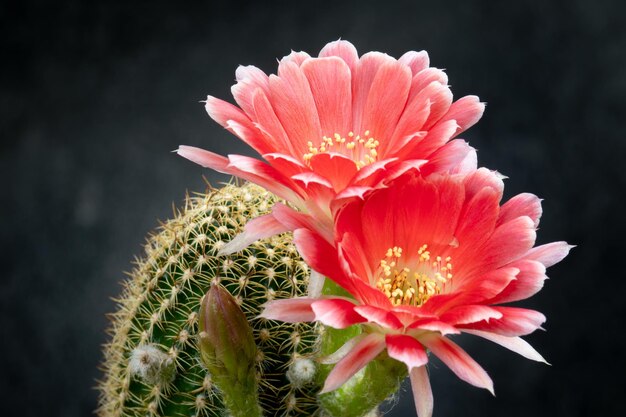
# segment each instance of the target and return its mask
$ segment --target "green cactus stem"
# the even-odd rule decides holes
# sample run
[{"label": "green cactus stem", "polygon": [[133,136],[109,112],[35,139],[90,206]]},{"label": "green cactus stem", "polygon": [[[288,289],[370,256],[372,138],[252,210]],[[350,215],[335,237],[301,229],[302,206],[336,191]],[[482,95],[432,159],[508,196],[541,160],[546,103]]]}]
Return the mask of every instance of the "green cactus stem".
[{"label": "green cactus stem", "polygon": [[309,269],[298,255],[288,234],[258,242],[235,255],[218,257],[217,251],[238,233],[249,219],[268,212],[276,200],[274,196],[254,185],[229,186],[187,198],[184,209],[162,225],[148,240],[143,258],[139,259],[124,286],[123,294],[117,299],[118,309],[111,317],[111,340],[105,347],[104,377],[100,384],[99,417],[143,417],[238,416],[228,409],[218,378],[210,373],[200,357],[198,323],[201,301],[213,283],[218,283],[226,289],[241,308],[251,328],[256,346],[254,372],[258,387],[258,400],[264,416],[319,415],[320,411],[315,397],[320,387],[312,377],[310,367],[302,366],[304,360],[312,364],[319,332],[314,325],[276,322],[258,318],[262,305],[272,299],[306,296]]}]

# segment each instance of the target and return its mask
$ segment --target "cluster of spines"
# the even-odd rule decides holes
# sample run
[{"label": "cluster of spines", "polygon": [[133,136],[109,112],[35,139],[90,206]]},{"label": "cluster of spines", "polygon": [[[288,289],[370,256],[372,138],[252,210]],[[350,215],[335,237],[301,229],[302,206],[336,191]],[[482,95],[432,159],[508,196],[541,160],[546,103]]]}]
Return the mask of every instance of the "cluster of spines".
[{"label": "cluster of spines", "polygon": [[[231,185],[186,199],[185,207],[148,239],[145,249],[145,257],[138,260],[117,301],[119,310],[112,315],[111,340],[105,347],[104,378],[100,385],[101,398],[99,412],[100,417],[179,416],[222,416],[224,412],[219,392],[199,359],[197,344],[197,317],[201,299],[212,283],[219,282],[234,296],[251,324],[258,349],[258,373],[261,405],[267,416],[318,414],[315,393],[319,388],[312,383],[290,383],[289,368],[296,362],[311,357],[314,353],[318,336],[316,328],[309,324],[289,324],[258,318],[262,304],[272,299],[306,295],[309,269],[298,255],[289,235],[282,235],[255,244],[235,255],[219,257],[216,252],[238,233],[249,219],[266,213],[276,200],[272,195],[253,185],[239,186]],[[173,362],[174,376],[160,381],[147,381],[139,376],[131,363],[138,350],[148,346],[163,352]]]}]

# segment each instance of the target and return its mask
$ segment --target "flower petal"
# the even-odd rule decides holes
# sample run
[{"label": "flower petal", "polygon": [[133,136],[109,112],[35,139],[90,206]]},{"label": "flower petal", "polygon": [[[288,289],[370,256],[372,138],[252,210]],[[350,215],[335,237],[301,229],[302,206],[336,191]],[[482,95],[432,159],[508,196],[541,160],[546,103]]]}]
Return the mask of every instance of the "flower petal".
[{"label": "flower petal", "polygon": [[321,296],[323,288],[325,281],[325,276],[314,270],[311,270],[309,278],[309,284],[307,290],[309,297],[314,298],[318,298]]},{"label": "flower petal", "polygon": [[377,333],[371,333],[364,338],[341,360],[337,363],[326,379],[324,386],[319,394],[323,394],[334,390],[338,388],[346,382],[355,374],[383,351],[385,347],[385,342],[383,336]]},{"label": "flower petal", "polygon": [[409,373],[416,411],[418,417],[432,417],[434,404],[432,391],[426,366],[422,366],[420,367],[411,369]]},{"label": "flower petal", "polygon": [[505,336],[520,336],[529,334],[540,328],[547,318],[541,313],[537,311],[523,308],[494,306],[493,309],[497,310],[502,313],[501,319],[493,319],[488,322],[481,322],[461,326],[464,328],[487,331]]},{"label": "flower petal", "polygon": [[311,322],[315,320],[315,314],[312,308],[312,304],[319,300],[312,298],[296,298],[276,300],[266,303],[262,312],[259,317],[271,320],[277,320],[291,323],[304,322]]},{"label": "flower petal", "polygon": [[342,268],[339,263],[336,250],[323,238],[318,234],[306,229],[296,229],[294,233],[293,241],[304,260],[312,269],[331,279],[336,282],[341,286],[349,290],[351,286],[351,279],[345,276]]},{"label": "flower petal", "polygon": [[398,329],[402,327],[402,323],[394,314],[394,313],[388,310],[372,306],[366,305],[355,306],[354,309],[355,311],[369,322],[375,323],[385,328],[394,329]]},{"label": "flower petal", "polygon": [[455,120],[459,127],[455,134],[455,136],[473,126],[482,117],[485,108],[485,104],[480,102],[478,97],[470,95],[461,98],[452,104],[446,114],[442,118],[442,120]]},{"label": "flower petal", "polygon": [[255,159],[247,157],[232,155],[228,158],[199,148],[181,145],[176,152],[181,156],[204,167],[210,168],[223,173],[237,176],[255,183],[265,188],[271,192],[283,198],[293,201],[297,201],[301,198],[290,188],[286,184],[288,180],[280,173],[268,165]]},{"label": "flower petal", "polygon": [[335,192],[340,192],[350,185],[352,179],[357,172],[357,166],[353,160],[341,154],[333,153],[320,153],[312,156],[309,161],[312,170],[329,181]]},{"label": "flower petal", "polygon": [[352,74],[354,74],[359,60],[358,53],[353,44],[344,40],[338,40],[329,43],[323,47],[319,54],[319,57],[328,57],[335,56],[341,58],[348,66]]},{"label": "flower petal", "polygon": [[482,321],[489,321],[492,319],[498,319],[502,317],[502,313],[495,309],[488,306],[480,305],[464,305],[452,309],[442,315],[441,320],[453,325],[467,324]]},{"label": "flower petal", "polygon": [[424,348],[420,342],[413,337],[402,334],[387,334],[386,337],[387,351],[390,357],[406,364],[409,370],[421,367],[427,363],[428,363],[428,357]]},{"label": "flower petal", "polygon": [[364,339],[367,335],[366,333],[362,333],[350,339],[346,342],[337,350],[331,354],[317,359],[320,364],[335,364],[345,357],[360,341]]},{"label": "flower petal", "polygon": [[452,172],[463,169],[462,164],[465,163],[472,163],[467,161],[468,156],[476,151],[465,141],[458,139],[449,142],[442,146],[428,157],[428,161],[421,169],[422,175],[426,176],[432,173],[445,173]]},{"label": "flower petal", "polygon": [[[394,131],[399,118],[405,106],[408,95],[411,82],[411,74],[409,68],[400,64],[395,59],[382,64],[374,77],[363,112],[362,128],[369,130],[376,139],[384,139],[392,137]],[[365,133],[360,132],[362,136]]]},{"label": "flower petal", "polygon": [[235,72],[237,83],[231,87],[231,92],[237,103],[249,117],[253,117],[255,113],[253,99],[254,92],[258,89],[262,90],[267,95],[269,95],[269,77],[259,68],[252,66],[239,66]]},{"label": "flower petal", "polygon": [[498,224],[502,224],[521,216],[526,216],[532,219],[536,228],[539,224],[539,219],[542,213],[541,200],[535,195],[528,193],[523,193],[513,197],[501,206],[500,213],[498,220]]},{"label": "flower petal", "polygon": [[355,324],[362,323],[367,320],[355,311],[355,304],[344,299],[336,298],[332,299],[321,299],[314,302],[311,307],[315,315],[315,320],[319,321],[325,325],[338,329],[343,329]]},{"label": "flower petal", "polygon": [[319,117],[315,103],[308,81],[300,68],[293,62],[281,63],[279,67],[279,76],[271,75],[269,81],[270,85],[271,101],[274,110],[295,150],[301,150],[302,155],[308,150],[307,141],[316,142],[321,141],[322,135]]},{"label": "flower petal", "polygon": [[362,125],[364,114],[369,93],[378,70],[386,63],[394,62],[395,60],[388,55],[378,52],[370,52],[363,55],[359,61],[353,74],[352,82],[353,114],[353,130],[355,134],[363,133],[368,127]]},{"label": "flower petal", "polygon": [[408,327],[410,329],[427,330],[433,332],[439,332],[443,336],[450,334],[460,334],[461,332],[453,326],[443,321],[435,319],[427,318],[421,318],[411,323]]},{"label": "flower petal", "polygon": [[[345,61],[337,57],[310,59],[303,63],[301,69],[308,81],[318,114],[322,133],[330,137],[336,133],[342,135],[347,135],[351,128],[352,120],[352,100],[351,77],[350,69]],[[316,145],[322,138],[310,138]]]},{"label": "flower petal", "polygon": [[430,335],[419,340],[440,359],[462,380],[480,388],[485,388],[495,395],[493,389],[493,383],[491,379],[480,365],[473,360],[468,354],[457,345],[445,337]]},{"label": "flower petal", "polygon": [[428,53],[423,50],[418,52],[416,51],[409,51],[402,55],[398,60],[401,64],[406,65],[410,68],[413,75],[414,75],[425,69],[429,67],[430,62]]},{"label": "flower petal", "polygon": [[254,126],[252,122],[246,114],[239,108],[227,102],[208,95],[205,105],[205,108],[210,117],[232,133],[236,135],[260,154],[272,152],[274,148],[274,144],[263,137],[260,132]]},{"label": "flower petal", "polygon": [[500,345],[528,359],[549,364],[529,343],[519,337],[509,337],[483,331],[475,330],[463,330],[463,332],[475,335],[484,338]]},{"label": "flower petal", "polygon": [[513,280],[497,294],[489,300],[489,304],[499,304],[517,301],[525,299],[537,293],[543,287],[544,282],[547,278],[545,274],[546,270],[544,265],[537,261],[523,259],[512,263],[519,271]]},{"label": "flower petal", "polygon": [[570,245],[563,241],[558,242],[554,242],[533,248],[528,252],[525,258],[528,259],[535,260],[542,263],[547,268],[559,262],[566,257],[570,250],[576,246]]},{"label": "flower petal", "polygon": [[245,226],[243,231],[236,236],[219,250],[218,256],[228,255],[242,250],[257,240],[273,236],[290,230],[284,224],[280,222],[271,214],[267,214],[250,220]]},{"label": "flower petal", "polygon": [[259,88],[252,93],[252,101],[254,109],[254,118],[257,128],[265,135],[267,140],[274,143],[275,152],[292,155],[297,158],[301,157],[305,150],[296,146],[292,143],[274,110],[269,99],[270,95]]}]

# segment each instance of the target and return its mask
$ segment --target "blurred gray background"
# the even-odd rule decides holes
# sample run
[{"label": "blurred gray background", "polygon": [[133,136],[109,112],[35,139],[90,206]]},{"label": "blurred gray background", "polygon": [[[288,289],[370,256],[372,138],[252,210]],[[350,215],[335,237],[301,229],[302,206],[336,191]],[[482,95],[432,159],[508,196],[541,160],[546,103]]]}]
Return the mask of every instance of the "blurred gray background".
[{"label": "blurred gray background", "polygon": [[[0,203],[2,274],[0,278],[1,378],[2,416],[89,416],[97,405],[95,386],[109,312],[134,254],[140,254],[144,236],[172,212],[172,203],[179,204],[187,190],[204,190],[203,174],[213,183],[226,179],[170,153],[180,144],[196,145],[221,153],[251,153],[207,116],[200,101],[208,94],[228,99],[238,64],[252,64],[274,73],[277,59],[295,49],[316,54],[325,43],[342,37],[354,43],[361,53],[376,49],[397,57],[408,50],[428,49],[433,66],[446,68],[455,97],[477,93],[488,105],[482,121],[463,136],[479,151],[479,163],[508,175],[506,196],[528,191],[545,198],[539,242],[566,240],[578,246],[567,260],[549,271],[551,279],[541,293],[522,304],[547,314],[546,330],[527,338],[553,365],[535,364],[490,343],[461,338],[460,342],[494,378],[497,397],[459,381],[444,365],[434,362],[432,376],[437,416],[626,416],[623,375],[626,368],[624,322],[625,278],[619,261],[623,255],[626,127],[626,9],[621,1],[447,1],[271,2],[79,2],[4,1],[0,6],[0,174],[5,183]],[[415,416],[410,391],[404,391],[390,416]]]}]

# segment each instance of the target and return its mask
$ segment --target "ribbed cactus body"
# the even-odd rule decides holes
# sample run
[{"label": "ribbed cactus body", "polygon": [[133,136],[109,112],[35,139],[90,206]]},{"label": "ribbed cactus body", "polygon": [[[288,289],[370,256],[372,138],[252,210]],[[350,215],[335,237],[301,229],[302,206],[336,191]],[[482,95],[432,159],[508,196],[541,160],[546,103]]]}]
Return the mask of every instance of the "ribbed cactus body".
[{"label": "ribbed cactus body", "polygon": [[219,282],[234,296],[250,323],[258,350],[256,369],[258,373],[260,402],[265,416],[271,416],[319,414],[314,394],[320,389],[314,382],[314,362],[307,360],[315,352],[318,336],[315,326],[306,323],[290,324],[257,318],[263,304],[272,299],[306,295],[309,271],[292,244],[290,235],[283,235],[259,242],[234,255],[219,257],[216,252],[238,233],[249,219],[268,212],[275,201],[275,196],[256,186],[247,184],[242,186],[229,185],[206,194],[187,198],[184,209],[173,219],[166,222],[148,240],[144,257],[138,260],[118,300],[119,310],[112,315],[111,340],[105,347],[104,377],[99,387],[101,394],[99,413],[100,417],[153,416],[226,416],[219,388],[215,386],[198,353],[198,313],[202,298],[213,283]]}]

